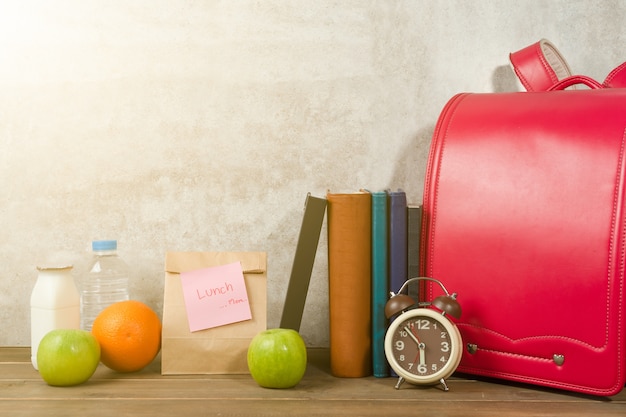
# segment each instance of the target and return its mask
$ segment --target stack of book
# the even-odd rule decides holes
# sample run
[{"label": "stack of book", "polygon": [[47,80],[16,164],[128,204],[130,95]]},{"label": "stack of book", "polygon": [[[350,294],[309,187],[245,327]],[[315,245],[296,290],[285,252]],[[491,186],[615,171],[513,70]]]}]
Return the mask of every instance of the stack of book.
[{"label": "stack of book", "polygon": [[[328,193],[325,199],[308,195],[285,302],[280,327],[299,330],[324,215],[327,214],[329,283],[330,357],[332,374],[338,377],[389,376],[390,372],[384,352],[384,338],[388,323],[384,313],[384,307],[390,296],[390,292],[397,292],[407,279],[420,275],[420,246],[422,205],[408,205],[405,192],[385,190],[377,192],[362,191],[353,193]],[[408,287],[408,294],[418,301],[418,287]]]},{"label": "stack of book", "polygon": [[[384,352],[384,338],[388,323],[383,311],[391,291],[396,292],[409,277],[419,276],[419,245],[421,225],[421,205],[408,205],[405,191],[400,190],[394,191],[386,190],[375,192],[363,191],[344,194],[327,193],[330,330],[331,373],[340,377],[359,377],[371,375],[378,377],[390,376],[390,372]],[[417,287],[409,287],[409,295],[418,300]]]}]

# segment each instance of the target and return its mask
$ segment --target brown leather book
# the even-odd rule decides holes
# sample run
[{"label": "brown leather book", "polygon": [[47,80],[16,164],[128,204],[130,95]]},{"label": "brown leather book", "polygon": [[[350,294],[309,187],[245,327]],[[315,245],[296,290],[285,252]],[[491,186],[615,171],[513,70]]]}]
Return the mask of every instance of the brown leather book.
[{"label": "brown leather book", "polygon": [[328,192],[327,197],[328,258],[329,268],[330,355],[331,373],[337,377],[363,377],[372,375],[371,331],[371,195],[368,191],[343,194]]}]

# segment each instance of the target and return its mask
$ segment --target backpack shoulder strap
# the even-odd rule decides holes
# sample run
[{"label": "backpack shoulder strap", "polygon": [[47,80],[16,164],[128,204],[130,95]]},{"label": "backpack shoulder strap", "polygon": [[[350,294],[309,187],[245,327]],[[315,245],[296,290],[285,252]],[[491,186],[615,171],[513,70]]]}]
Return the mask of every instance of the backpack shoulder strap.
[{"label": "backpack shoulder strap", "polygon": [[509,57],[514,70],[520,80],[527,91],[546,91],[560,80],[572,75],[569,66],[558,50],[552,43],[545,39],[541,40],[516,52],[511,53]]},{"label": "backpack shoulder strap", "polygon": [[609,74],[603,83],[603,86],[607,88],[626,88],[626,61],[619,66],[609,73]]},{"label": "backpack shoulder strap", "polygon": [[[527,91],[547,91],[551,89],[561,81],[571,77],[572,73],[568,64],[556,47],[546,39],[542,39],[537,42],[509,55],[510,61],[517,76]],[[626,88],[626,61],[610,72],[603,83],[599,84],[599,88]]]}]

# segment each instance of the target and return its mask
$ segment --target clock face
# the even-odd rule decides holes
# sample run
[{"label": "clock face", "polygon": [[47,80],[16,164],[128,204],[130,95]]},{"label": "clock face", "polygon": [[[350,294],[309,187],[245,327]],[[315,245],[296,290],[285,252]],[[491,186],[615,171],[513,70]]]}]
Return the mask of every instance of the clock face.
[{"label": "clock face", "polygon": [[390,325],[385,338],[385,352],[390,365],[398,375],[415,384],[428,384],[435,383],[451,375],[459,364],[462,352],[461,338],[458,329],[442,314],[429,309],[420,308],[401,313]]}]

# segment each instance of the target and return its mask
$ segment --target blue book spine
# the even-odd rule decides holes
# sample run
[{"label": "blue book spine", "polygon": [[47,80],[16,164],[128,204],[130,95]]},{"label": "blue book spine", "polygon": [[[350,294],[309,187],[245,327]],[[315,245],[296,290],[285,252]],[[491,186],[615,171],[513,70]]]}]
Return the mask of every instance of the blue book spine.
[{"label": "blue book spine", "polygon": [[[407,248],[408,242],[407,219],[407,202],[406,193],[402,190],[398,189],[397,191],[388,191],[388,255],[389,269],[388,267],[390,291],[397,292],[408,278],[408,273]],[[395,372],[391,372],[391,376],[397,376]],[[392,317],[389,321],[393,321],[396,317]]]},{"label": "blue book spine", "polygon": [[384,313],[384,308],[388,298],[389,287],[388,278],[388,235],[387,192],[372,192],[372,296],[372,343],[373,373],[374,377],[386,377],[390,375],[389,367],[384,350],[384,342],[387,325],[387,320]]},{"label": "blue book spine", "polygon": [[391,291],[397,292],[408,278],[407,243],[408,245],[407,216],[407,202],[406,193],[401,190],[396,191],[389,191],[388,215],[389,221],[388,225],[389,253],[389,278]]}]

